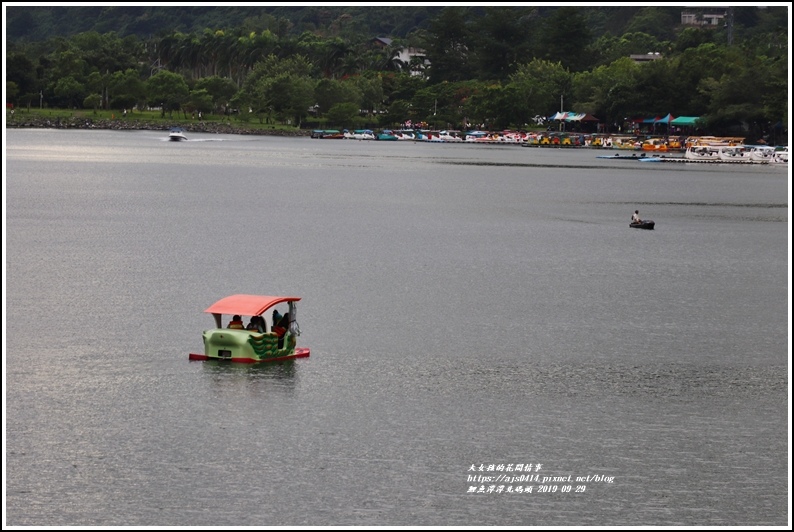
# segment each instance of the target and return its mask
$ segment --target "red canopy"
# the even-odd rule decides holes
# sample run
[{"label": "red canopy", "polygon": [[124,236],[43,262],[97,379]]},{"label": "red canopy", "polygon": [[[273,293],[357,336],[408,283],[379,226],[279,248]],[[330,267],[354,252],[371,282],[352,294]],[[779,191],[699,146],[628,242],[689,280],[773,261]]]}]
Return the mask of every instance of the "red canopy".
[{"label": "red canopy", "polygon": [[216,302],[209,307],[204,312],[216,314],[236,314],[248,316],[254,316],[259,315],[268,309],[280,303],[294,301],[299,301],[301,297],[281,296],[266,296],[258,295],[236,294],[224,298]]}]

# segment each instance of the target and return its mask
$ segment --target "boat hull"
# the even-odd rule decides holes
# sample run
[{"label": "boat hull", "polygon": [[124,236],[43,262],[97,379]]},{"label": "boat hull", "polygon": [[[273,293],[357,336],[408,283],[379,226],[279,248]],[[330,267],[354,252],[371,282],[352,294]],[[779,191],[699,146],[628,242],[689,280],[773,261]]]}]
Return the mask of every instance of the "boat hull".
[{"label": "boat hull", "polygon": [[630,223],[630,227],[633,228],[642,229],[653,230],[655,225],[654,221],[648,220],[647,220],[640,223]]},{"label": "boat hull", "polygon": [[288,355],[265,358],[255,358],[243,357],[231,358],[211,357],[205,354],[189,353],[189,360],[203,361],[214,360],[222,360],[234,363],[243,363],[248,364],[259,363],[278,362],[301,358],[306,358],[310,356],[310,349],[306,347],[298,347],[300,348],[295,348],[294,353]]},{"label": "boat hull", "polygon": [[190,354],[189,360],[227,360],[232,362],[253,363],[277,361],[308,357],[310,352],[308,348],[296,348],[296,338],[289,332],[280,337],[275,332],[263,333],[248,330],[226,329],[212,329],[203,332],[204,346],[204,355]]}]

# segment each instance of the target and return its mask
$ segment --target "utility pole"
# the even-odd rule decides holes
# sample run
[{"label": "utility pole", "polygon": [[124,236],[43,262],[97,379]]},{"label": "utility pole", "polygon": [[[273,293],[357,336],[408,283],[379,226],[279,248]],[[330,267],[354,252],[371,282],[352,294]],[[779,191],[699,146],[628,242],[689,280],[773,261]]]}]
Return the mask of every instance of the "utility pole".
[{"label": "utility pole", "polygon": [[726,23],[727,31],[727,42],[728,46],[732,46],[733,36],[733,7],[727,7],[727,19]]},{"label": "utility pole", "polygon": [[[560,111],[561,115],[564,111],[563,110],[563,96],[561,93],[560,100]],[[560,123],[559,127],[560,131],[563,131],[564,127],[564,122],[562,118],[560,118]]]},{"label": "utility pole", "polygon": [[40,90],[40,110],[43,109],[43,90]]}]

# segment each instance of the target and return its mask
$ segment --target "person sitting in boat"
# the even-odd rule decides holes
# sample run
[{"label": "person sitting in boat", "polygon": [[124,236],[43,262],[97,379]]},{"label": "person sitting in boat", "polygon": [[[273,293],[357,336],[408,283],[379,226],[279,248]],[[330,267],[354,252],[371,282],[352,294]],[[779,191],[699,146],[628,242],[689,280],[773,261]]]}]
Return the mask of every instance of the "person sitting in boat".
[{"label": "person sitting in boat", "polygon": [[639,211],[637,210],[635,210],[632,216],[632,223],[641,224],[642,222],[641,218],[639,216]]},{"label": "person sitting in boat", "polygon": [[289,311],[282,316],[278,311],[274,310],[273,317],[273,325],[271,331],[277,335],[278,339],[278,349],[282,349],[284,344],[285,335],[289,327]]},{"label": "person sitting in boat", "polygon": [[289,314],[287,311],[283,316],[277,311],[279,310],[274,310],[273,315],[273,322],[272,331],[276,333],[279,337],[283,337],[287,330],[289,322]]},{"label": "person sitting in boat", "polygon": [[242,320],[240,315],[234,315],[232,319],[229,323],[227,328],[232,329],[244,329],[245,327]]},{"label": "person sitting in boat", "polygon": [[250,321],[246,328],[247,330],[256,331],[254,332],[264,333],[264,322],[262,316],[252,316]]}]

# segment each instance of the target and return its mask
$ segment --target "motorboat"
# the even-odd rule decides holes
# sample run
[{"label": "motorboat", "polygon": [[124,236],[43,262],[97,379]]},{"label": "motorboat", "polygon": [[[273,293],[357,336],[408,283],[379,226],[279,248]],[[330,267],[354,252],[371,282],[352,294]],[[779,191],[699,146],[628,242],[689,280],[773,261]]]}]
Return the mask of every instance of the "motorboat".
[{"label": "motorboat", "polygon": [[187,140],[187,138],[184,134],[184,132],[181,128],[175,127],[170,130],[169,137],[169,141],[180,141]]},{"label": "motorboat", "polygon": [[653,230],[655,225],[654,221],[650,220],[643,220],[640,222],[631,222],[629,226],[633,228]]},{"label": "motorboat", "polygon": [[[297,337],[301,335],[297,319],[297,303],[301,297],[236,294],[222,298],[211,305],[203,312],[212,314],[215,327],[203,331],[204,353],[189,353],[189,360],[216,360],[243,363],[276,362],[311,356],[309,347],[296,347]],[[226,327],[222,327],[224,314],[233,317]],[[244,318],[250,318],[249,325],[244,325]],[[269,317],[265,313],[272,309],[273,313]]]}]

